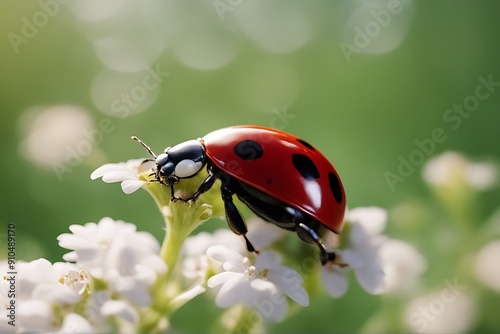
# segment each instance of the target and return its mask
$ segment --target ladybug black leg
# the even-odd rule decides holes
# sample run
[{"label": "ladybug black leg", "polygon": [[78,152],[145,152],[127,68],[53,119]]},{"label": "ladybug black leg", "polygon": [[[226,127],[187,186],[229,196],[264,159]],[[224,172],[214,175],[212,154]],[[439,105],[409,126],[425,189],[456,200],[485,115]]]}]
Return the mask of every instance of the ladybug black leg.
[{"label": "ladybug black leg", "polygon": [[226,216],[227,221],[230,228],[234,233],[239,235],[243,235],[246,243],[247,249],[250,252],[258,252],[251,243],[246,236],[246,234],[248,231],[245,223],[242,217],[232,199],[233,194],[228,187],[223,185],[221,188],[221,193],[224,204]]},{"label": "ladybug black leg", "polygon": [[145,162],[155,161],[155,159],[149,158],[145,158],[145,160],[144,158],[140,164],[141,165],[147,163]]},{"label": "ladybug black leg", "polygon": [[202,194],[211,189],[216,179],[216,176],[209,171],[209,175],[202,183],[195,192],[194,194],[187,198],[183,198],[177,197],[174,194],[174,189],[172,184],[171,186],[171,201],[175,201],[179,200],[185,202],[194,201]]},{"label": "ladybug black leg", "polygon": [[335,252],[327,252],[326,248],[315,231],[304,223],[299,223],[297,226],[297,233],[300,238],[305,241],[309,243],[314,243],[319,247],[320,251],[320,260],[323,266],[328,262],[335,262],[336,256]]}]

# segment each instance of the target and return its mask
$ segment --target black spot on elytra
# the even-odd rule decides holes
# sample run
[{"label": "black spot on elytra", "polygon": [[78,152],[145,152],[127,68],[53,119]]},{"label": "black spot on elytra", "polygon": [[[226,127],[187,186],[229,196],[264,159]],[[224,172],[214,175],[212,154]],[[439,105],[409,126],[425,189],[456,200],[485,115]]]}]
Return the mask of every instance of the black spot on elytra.
[{"label": "black spot on elytra", "polygon": [[292,162],[294,166],[305,179],[310,180],[316,179],[319,178],[319,172],[313,161],[307,156],[302,154],[294,154],[292,157]]},{"label": "black spot on elytra", "polygon": [[331,172],[330,171],[328,175],[329,179],[330,188],[336,201],[339,203],[343,202],[342,201],[342,192],[339,179],[338,179],[337,175]]},{"label": "black spot on elytra", "polygon": [[263,149],[261,145],[257,142],[253,140],[244,140],[236,144],[234,148],[234,151],[237,156],[245,160],[255,160],[263,156]]},{"label": "black spot on elytra", "polygon": [[297,139],[297,141],[301,143],[303,145],[309,149],[313,151],[315,151],[315,149],[312,145],[305,141],[301,139]]}]

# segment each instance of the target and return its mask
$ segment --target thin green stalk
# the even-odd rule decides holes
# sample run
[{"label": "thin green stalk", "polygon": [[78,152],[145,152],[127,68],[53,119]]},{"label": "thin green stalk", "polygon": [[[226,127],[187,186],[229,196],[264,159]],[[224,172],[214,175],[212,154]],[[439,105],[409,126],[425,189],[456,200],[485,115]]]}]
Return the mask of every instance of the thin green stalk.
[{"label": "thin green stalk", "polygon": [[158,277],[150,290],[152,301],[151,307],[144,312],[141,317],[141,322],[138,327],[138,332],[157,332],[164,329],[161,326],[166,323],[170,314],[175,310],[171,308],[170,302],[177,294],[181,293],[181,287],[175,277],[176,265],[180,255],[184,241],[192,232],[197,227],[211,216],[212,212],[211,206],[205,203],[201,198],[195,202],[189,202],[187,203],[182,201],[172,202],[169,188],[157,183],[147,183],[146,189],[154,199],[158,206],[165,222],[165,236],[160,251],[160,255],[167,267],[167,271]]}]

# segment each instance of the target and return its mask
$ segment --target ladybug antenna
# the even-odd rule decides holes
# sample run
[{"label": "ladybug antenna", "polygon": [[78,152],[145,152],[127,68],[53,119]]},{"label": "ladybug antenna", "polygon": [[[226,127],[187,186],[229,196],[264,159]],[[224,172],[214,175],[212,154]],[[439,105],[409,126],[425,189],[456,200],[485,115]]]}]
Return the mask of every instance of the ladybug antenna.
[{"label": "ladybug antenna", "polygon": [[136,136],[132,136],[131,138],[136,141],[140,143],[149,153],[151,155],[155,158],[157,157],[154,153],[149,146],[148,146],[142,141],[137,137]]}]

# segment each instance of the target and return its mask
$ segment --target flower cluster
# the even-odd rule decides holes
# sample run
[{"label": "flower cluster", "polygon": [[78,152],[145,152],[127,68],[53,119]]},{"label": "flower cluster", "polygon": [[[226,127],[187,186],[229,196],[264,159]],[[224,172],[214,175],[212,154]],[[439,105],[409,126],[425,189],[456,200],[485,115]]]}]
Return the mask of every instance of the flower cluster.
[{"label": "flower cluster", "polygon": [[70,226],[71,234],[63,234],[58,237],[60,247],[73,250],[62,257],[69,262],[59,262],[52,264],[43,258],[26,263],[21,262],[18,267],[18,289],[17,302],[19,306],[19,330],[25,332],[39,331],[48,332],[101,332],[110,331],[112,322],[119,324],[121,328],[131,330],[136,327],[142,309],[151,305],[149,289],[159,275],[166,272],[166,265],[159,256],[159,244],[153,236],[145,232],[137,232],[135,225],[106,217],[95,223]]},{"label": "flower cluster", "polygon": [[[455,222],[450,233],[439,236],[439,247],[455,250],[457,257],[471,268],[469,277],[463,275],[443,280],[441,288],[422,292],[421,277],[427,267],[427,261],[414,246],[404,241],[391,238],[384,234],[388,219],[388,211],[378,207],[362,207],[347,210],[340,235],[327,231],[322,236],[322,241],[330,252],[335,252],[336,258],[321,266],[315,247],[301,242],[299,251],[285,230],[257,218],[248,219],[247,237],[258,251],[249,253],[244,238],[225,228],[209,232],[192,233],[201,223],[224,213],[219,191],[214,188],[203,194],[195,201],[171,201],[171,189],[153,180],[154,165],[151,160],[133,159],[126,162],[101,166],[90,175],[92,179],[100,178],[107,183],[121,182],[123,193],[130,194],[142,188],[153,197],[164,219],[166,234],[161,245],[153,235],[137,230],[136,225],[106,217],[97,222],[69,226],[70,232],[58,236],[59,246],[70,251],[63,256],[64,262],[52,263],[44,259],[18,263],[16,302],[18,306],[16,328],[0,321],[0,332],[62,332],[66,333],[135,332],[155,332],[169,330],[171,315],[185,304],[202,294],[218,307],[220,316],[217,331],[249,333],[264,331],[263,325],[268,322],[281,322],[295,310],[313,304],[314,294],[322,293],[338,299],[347,294],[352,275],[363,290],[372,295],[386,294],[388,299],[400,304],[400,326],[416,332],[468,331],[477,317],[477,297],[470,284],[472,279],[484,289],[500,291],[498,259],[500,255],[500,210],[476,232],[479,240],[475,248],[457,250],[454,235],[470,236],[471,204],[479,192],[491,189],[497,182],[497,167],[492,163],[475,163],[454,152],[447,152],[423,165],[423,174],[434,193]],[[176,184],[175,195],[182,197],[192,194],[207,175],[201,174]],[[383,308],[367,322],[378,327],[364,329],[385,332],[392,328],[381,318],[386,318]],[[0,282],[0,305],[8,305],[9,278],[6,274]],[[395,216],[410,218],[409,226],[416,211],[402,215],[402,211],[412,209],[404,205],[391,212]],[[435,241],[431,235],[425,246],[433,247]],[[7,272],[7,263],[0,262],[1,271]],[[413,299],[403,302],[402,296],[411,297]]]},{"label": "flower cluster", "polygon": [[[122,189],[127,195],[141,188],[150,193],[158,205],[165,221],[166,235],[162,245],[149,233],[137,231],[135,225],[106,217],[95,223],[69,226],[70,232],[58,236],[59,245],[71,251],[62,257],[67,262],[52,264],[43,258],[20,266],[23,307],[20,317],[22,331],[41,329],[47,331],[97,332],[118,329],[122,331],[150,331],[165,330],[169,325],[168,319],[173,312],[200,294],[205,293],[219,308],[226,309],[231,316],[222,316],[223,327],[230,331],[243,326],[234,318],[250,313],[262,321],[247,325],[243,332],[250,332],[265,321],[279,322],[286,318],[290,301],[303,307],[309,306],[310,296],[304,285],[305,280],[321,280],[327,293],[338,299],[347,292],[349,273],[353,272],[360,286],[370,294],[377,294],[397,288],[387,279],[404,273],[404,265],[384,254],[384,247],[399,247],[419,258],[418,252],[404,242],[390,239],[382,234],[387,220],[386,210],[374,207],[353,209],[347,213],[341,235],[330,233],[325,238],[326,246],[337,253],[337,259],[321,267],[316,254],[312,271],[293,264],[297,258],[291,258],[279,248],[287,232],[259,219],[249,221],[248,237],[259,252],[248,252],[242,238],[227,229],[220,229],[212,233],[204,232],[189,236],[194,229],[213,215],[221,213],[220,205],[208,191],[195,202],[171,201],[169,188],[155,182],[149,182],[152,164],[148,161],[137,159],[122,163],[105,165],[92,172],[91,179],[102,178],[106,183],[121,182]],[[425,266],[424,262],[412,275],[419,276]],[[318,269],[321,275],[313,275]],[[176,191],[190,192],[181,188]]]},{"label": "flower cluster", "polygon": [[[216,305],[222,308],[230,308],[240,304],[256,313],[260,318],[275,322],[283,320],[287,312],[287,298],[302,306],[309,305],[309,294],[302,285],[304,279],[301,275],[309,276],[311,272],[298,271],[282,264],[284,260],[281,254],[273,249],[273,245],[284,236],[284,231],[258,219],[249,222],[248,237],[260,252],[248,254],[242,239],[227,229],[218,230],[213,233],[202,232],[186,239],[180,256],[182,279],[188,286],[179,289],[202,292],[207,288],[213,291]],[[347,292],[349,272],[353,272],[362,288],[374,295],[396,288],[386,283],[387,278],[404,275],[397,261],[383,261],[382,250],[392,242],[418,257],[418,252],[410,245],[398,240],[392,240],[382,234],[387,222],[387,212],[381,208],[371,207],[351,210],[346,215],[343,231],[339,236],[332,233],[328,236],[327,246],[335,249],[338,255],[337,260],[320,268],[320,276],[326,291],[336,299]],[[105,165],[94,172],[92,178],[102,177],[105,182],[121,182],[123,191],[128,194],[142,186],[155,197],[157,183],[147,181],[147,173],[142,167],[141,160],[131,160],[126,163]],[[425,262],[419,270],[414,270],[406,281],[410,282],[421,273],[425,267]],[[185,205],[185,203],[168,203],[169,212],[177,205]],[[385,276],[383,271],[390,267],[391,276]],[[169,220],[176,217],[169,216],[166,225],[174,225]],[[157,203],[164,203],[167,201],[156,199]],[[194,208],[183,208],[188,211]]]},{"label": "flower cluster", "polygon": [[[59,245],[64,248],[73,250],[63,256],[64,260],[74,262],[80,268],[84,268],[94,279],[99,280],[107,284],[107,290],[112,294],[119,294],[134,305],[147,306],[151,304],[148,292],[149,287],[155,282],[157,275],[166,272],[166,266],[158,254],[160,248],[158,242],[151,234],[144,232],[137,232],[135,225],[121,221],[115,221],[107,217],[102,219],[97,223],[88,223],[82,226],[78,225],[70,225],[71,234],[63,234],[58,237]],[[122,308],[128,310],[134,320],[138,315],[124,302]]]},{"label": "flower cluster", "polygon": [[[17,320],[20,325],[16,329],[25,332],[43,331],[48,332],[58,330],[67,331],[71,328],[84,332],[92,328],[84,317],[74,312],[76,306],[81,300],[89,282],[87,275],[84,271],[79,271],[74,265],[63,263],[52,264],[44,258],[27,263],[19,263],[17,269],[17,306]],[[2,298],[7,298],[7,282],[4,277],[0,286]],[[13,328],[2,321],[0,331],[12,331]],[[61,318],[56,315],[66,310],[70,310]],[[7,263],[2,263],[2,270],[7,269]],[[2,305],[6,305],[2,299]]]}]

